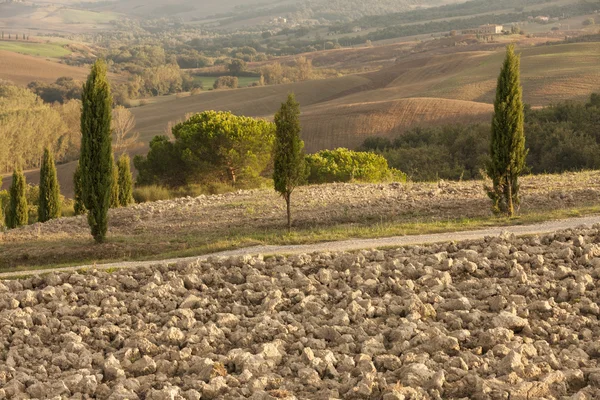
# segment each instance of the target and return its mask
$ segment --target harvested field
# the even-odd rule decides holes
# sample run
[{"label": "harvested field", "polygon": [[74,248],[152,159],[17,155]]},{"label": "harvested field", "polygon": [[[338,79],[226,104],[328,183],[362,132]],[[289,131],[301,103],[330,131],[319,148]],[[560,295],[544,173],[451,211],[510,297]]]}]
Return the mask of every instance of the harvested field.
[{"label": "harvested field", "polygon": [[[294,192],[293,201],[295,235],[285,236],[285,202],[271,189],[244,191],[220,195],[192,197],[141,204],[109,211],[108,242],[93,246],[85,216],[56,219],[43,224],[36,224],[0,233],[0,269],[70,263],[88,263],[96,261],[128,260],[167,254],[190,255],[253,244],[310,243],[316,236],[320,240],[331,240],[349,237],[348,232],[356,232],[357,236],[368,237],[402,235],[411,229],[456,230],[460,223],[489,219],[488,224],[497,224],[502,222],[491,218],[490,204],[481,181],[464,182],[365,184],[337,184],[300,187]],[[600,171],[525,177],[521,179],[522,203],[520,212],[524,217],[540,215],[563,215],[600,204]]]},{"label": "harvested field", "polygon": [[493,110],[493,105],[489,104],[464,101],[428,98],[411,98],[392,101],[373,102],[345,105],[335,105],[336,102],[310,107],[302,114],[301,122],[307,151],[314,152],[323,149],[329,149],[342,146],[350,148],[358,148],[367,137],[376,136],[394,138],[408,129],[418,126],[442,125],[459,123],[464,124],[490,121]]},{"label": "harvested field", "polygon": [[[381,57],[397,58],[397,62],[378,71],[336,78],[290,84],[205,93],[195,96],[159,102],[134,109],[142,139],[147,143],[153,136],[163,133],[168,122],[182,119],[186,113],[208,110],[227,110],[247,116],[271,118],[290,91],[295,93],[301,105],[306,147],[311,151],[335,147],[354,147],[370,135],[395,135],[415,125],[432,125],[456,122],[466,123],[482,120],[494,97],[496,82],[504,55],[504,43],[487,45],[476,44],[443,48],[435,47],[422,53],[411,54],[403,49],[403,44],[375,48],[335,50],[311,56],[331,66],[354,65],[359,60],[381,61]],[[521,74],[525,101],[534,106],[547,105],[560,100],[586,100],[592,92],[600,90],[600,43],[580,43],[574,44],[532,47],[524,47],[518,50],[522,54]],[[459,103],[454,100],[460,100],[471,103]]]},{"label": "harvested field", "polygon": [[66,65],[40,58],[7,51],[0,50],[0,79],[8,80],[19,85],[26,85],[32,81],[37,80],[50,83],[56,81],[57,78],[67,76],[82,81],[86,79],[89,73],[88,69]]},{"label": "harvested field", "polygon": [[600,397],[600,332],[597,281],[600,277],[600,225],[540,237],[518,238],[511,236],[492,237],[479,241],[346,253],[318,253],[284,257],[243,257],[149,267],[108,272],[64,273],[0,282],[0,317],[3,321],[0,372],[0,398],[72,397],[106,399],[412,399],[591,399]]}]

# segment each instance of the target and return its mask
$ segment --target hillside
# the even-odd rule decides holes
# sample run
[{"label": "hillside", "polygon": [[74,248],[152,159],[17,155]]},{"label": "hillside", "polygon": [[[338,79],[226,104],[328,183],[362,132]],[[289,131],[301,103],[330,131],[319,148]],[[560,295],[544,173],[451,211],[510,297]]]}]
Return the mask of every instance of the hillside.
[{"label": "hillside", "polygon": [[[301,104],[304,141],[309,152],[332,147],[354,147],[371,134],[394,136],[412,126],[444,124],[455,122],[465,123],[484,120],[491,110],[497,77],[504,55],[503,44],[493,44],[488,46],[478,45],[438,49],[432,52],[409,54],[399,52],[398,47],[390,46],[389,56],[398,55],[397,63],[375,72],[283,85],[208,92],[195,96],[177,99],[173,98],[133,109],[143,140],[148,141],[155,135],[163,133],[168,122],[182,119],[185,114],[212,109],[225,110],[249,116],[271,118],[288,92],[294,92]],[[600,43],[579,43],[521,48],[522,60],[521,67],[525,101],[534,106],[541,106],[567,99],[583,100],[592,92],[600,90]],[[354,56],[346,57],[346,52],[337,50],[330,54],[338,54],[342,61],[354,62],[356,50],[349,50]]]},{"label": "hillside", "polygon": [[20,54],[12,52],[0,50],[0,79],[8,80],[19,85],[26,85],[32,81],[37,80],[50,83],[56,81],[57,78],[65,76],[72,77],[77,80],[84,80],[89,73],[88,69],[66,65],[51,61],[38,57]]},{"label": "hillside", "polygon": [[[110,210],[107,243],[94,246],[85,216],[63,218],[0,233],[0,266],[9,267],[71,263],[86,264],[90,261],[131,260],[166,254],[170,257],[197,254],[264,243],[275,244],[294,244],[315,242],[315,238],[331,240],[349,237],[377,237],[474,228],[493,224],[516,223],[512,221],[491,217],[490,203],[481,180],[456,182],[367,184],[334,184],[303,186],[294,191],[293,202],[294,235],[285,235],[285,201],[271,188],[260,189],[139,204],[129,207]],[[525,176],[520,181],[522,198],[519,221],[525,223],[598,210],[600,198],[600,171],[552,175]]]}]

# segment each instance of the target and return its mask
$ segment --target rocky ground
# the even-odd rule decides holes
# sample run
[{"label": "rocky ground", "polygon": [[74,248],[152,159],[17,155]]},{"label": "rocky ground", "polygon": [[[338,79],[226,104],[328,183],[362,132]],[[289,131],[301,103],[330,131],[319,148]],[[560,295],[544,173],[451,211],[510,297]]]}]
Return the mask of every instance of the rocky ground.
[{"label": "rocky ground", "polygon": [[600,397],[600,312],[597,282],[600,274],[600,225],[539,237],[492,237],[479,241],[350,253],[320,253],[281,257],[243,257],[104,272],[50,274],[40,277],[0,282],[0,398],[197,399],[512,399],[592,399]]},{"label": "rocky ground", "polygon": [[[0,233],[0,270],[5,268],[63,264],[79,264],[105,260],[132,259],[181,252],[222,241],[251,237],[256,234],[281,235],[286,225],[285,201],[271,189],[261,189],[209,196],[190,197],[135,205],[127,208],[109,210],[108,242],[94,247],[85,216],[56,219],[43,224],[36,224]],[[482,181],[450,182],[439,181],[434,183],[340,184],[317,185],[298,188],[292,196],[294,225],[295,232],[353,226],[370,227],[392,223],[406,224],[487,218],[491,216],[490,203]],[[521,214],[543,213],[597,206],[600,202],[600,171],[593,171],[555,175],[528,176],[521,179]]]}]

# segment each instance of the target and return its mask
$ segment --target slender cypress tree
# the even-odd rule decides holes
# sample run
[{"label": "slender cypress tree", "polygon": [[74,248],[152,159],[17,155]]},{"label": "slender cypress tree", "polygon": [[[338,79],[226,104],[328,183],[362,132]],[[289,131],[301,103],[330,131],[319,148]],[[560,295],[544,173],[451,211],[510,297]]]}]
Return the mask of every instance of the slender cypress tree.
[{"label": "slender cypress tree", "polygon": [[119,194],[119,181],[118,183],[119,175],[118,168],[116,164],[114,164],[114,159],[113,161],[112,182],[111,186],[110,201],[110,208],[116,208],[120,207]]},{"label": "slender cypress tree", "polygon": [[291,231],[291,195],[295,188],[303,183],[306,178],[304,149],[304,143],[300,138],[300,113],[299,104],[295,99],[294,95],[290,93],[286,102],[282,104],[280,110],[275,114],[276,134],[273,152],[274,166],[274,174],[273,176],[275,189],[285,199],[287,208],[287,223],[288,231]]},{"label": "slender cypress tree", "polygon": [[118,166],[118,171],[119,201],[120,205],[125,207],[133,203],[134,203],[133,194],[133,180],[130,168],[130,160],[129,156],[125,152],[120,157],[117,164]]},{"label": "slender cypress tree", "polygon": [[26,196],[26,180],[21,168],[17,168],[13,173],[11,186],[9,191],[10,193],[10,200],[8,210],[6,216],[6,225],[10,230],[19,226],[26,225],[28,221],[28,206]]},{"label": "slender cypress tree", "polygon": [[113,161],[111,145],[111,123],[112,101],[109,84],[107,78],[107,67],[104,61],[98,59],[92,67],[90,75],[83,87],[82,98],[81,130],[82,134],[80,159],[82,192],[85,206],[88,211],[88,222],[91,229],[91,233],[96,242],[100,243],[104,241],[106,235],[108,222],[108,209],[110,204],[113,169]]},{"label": "slender cypress tree", "polygon": [[78,162],[73,178],[74,192],[74,211],[75,215],[81,215],[85,214],[87,210],[86,211],[85,205],[83,201],[83,193],[81,177],[81,168]]},{"label": "slender cypress tree", "polygon": [[514,53],[514,45],[510,44],[507,48],[506,56],[498,79],[495,99],[491,133],[490,160],[487,166],[487,174],[493,183],[493,187],[487,188],[488,194],[493,203],[492,210],[498,214],[504,214],[510,217],[514,215],[515,209],[519,207],[519,189],[518,178],[525,169],[525,161],[527,154],[525,147],[524,122],[524,112],[522,98],[522,88],[520,84],[520,57]]},{"label": "slender cypress tree", "polygon": [[44,152],[40,174],[39,200],[38,209],[38,222],[45,222],[51,219],[57,218],[61,216],[61,207],[60,190],[53,155],[47,147]]}]

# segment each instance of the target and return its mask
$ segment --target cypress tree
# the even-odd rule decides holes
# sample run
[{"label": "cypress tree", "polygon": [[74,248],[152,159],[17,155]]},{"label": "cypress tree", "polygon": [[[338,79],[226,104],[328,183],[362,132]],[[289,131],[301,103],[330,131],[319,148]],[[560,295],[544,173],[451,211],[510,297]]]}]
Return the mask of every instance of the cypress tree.
[{"label": "cypress tree", "polygon": [[98,59],[92,67],[90,75],[83,87],[82,98],[81,130],[82,134],[80,159],[82,192],[85,206],[88,211],[88,222],[91,229],[91,233],[97,243],[104,242],[108,224],[108,209],[110,204],[113,169],[111,142],[111,125],[112,99],[109,83],[107,79],[107,67],[104,61]]},{"label": "cypress tree", "polygon": [[11,186],[9,191],[10,193],[10,198],[8,210],[6,216],[6,225],[10,230],[19,226],[26,225],[28,221],[28,206],[26,196],[26,180],[21,169],[17,168],[13,173]]},{"label": "cypress tree", "polygon": [[299,104],[295,99],[294,95],[290,93],[286,102],[282,104],[280,110],[275,114],[276,134],[273,153],[274,165],[274,173],[273,177],[275,190],[285,199],[287,210],[287,223],[288,231],[291,231],[291,195],[294,189],[306,180],[305,158],[303,149],[305,144],[300,138],[300,113]]},{"label": "cypress tree", "polygon": [[82,215],[86,213],[86,209],[83,200],[83,193],[81,177],[81,170],[78,162],[73,178],[74,192],[74,211],[75,215]]},{"label": "cypress tree", "polygon": [[515,209],[519,207],[519,189],[518,178],[525,169],[525,161],[527,154],[525,147],[524,124],[524,111],[522,99],[522,88],[520,84],[520,57],[514,53],[514,45],[510,44],[507,48],[506,56],[498,79],[494,107],[494,114],[492,120],[490,155],[490,160],[487,166],[487,174],[493,183],[493,187],[487,189],[488,195],[493,203],[492,210],[498,214],[504,214],[510,217],[514,215]]},{"label": "cypress tree", "polygon": [[119,195],[119,175],[118,168],[116,164],[114,164],[114,159],[113,161],[112,180],[110,196],[110,208],[117,208],[120,206]]},{"label": "cypress tree", "polygon": [[125,152],[120,157],[117,164],[118,168],[118,172],[119,200],[120,205],[124,207],[134,203],[133,194],[133,180],[130,168],[130,160],[129,156]]},{"label": "cypress tree", "polygon": [[53,155],[47,147],[44,152],[40,174],[39,200],[38,209],[38,222],[45,222],[51,219],[57,218],[61,216],[61,207],[60,190]]}]

